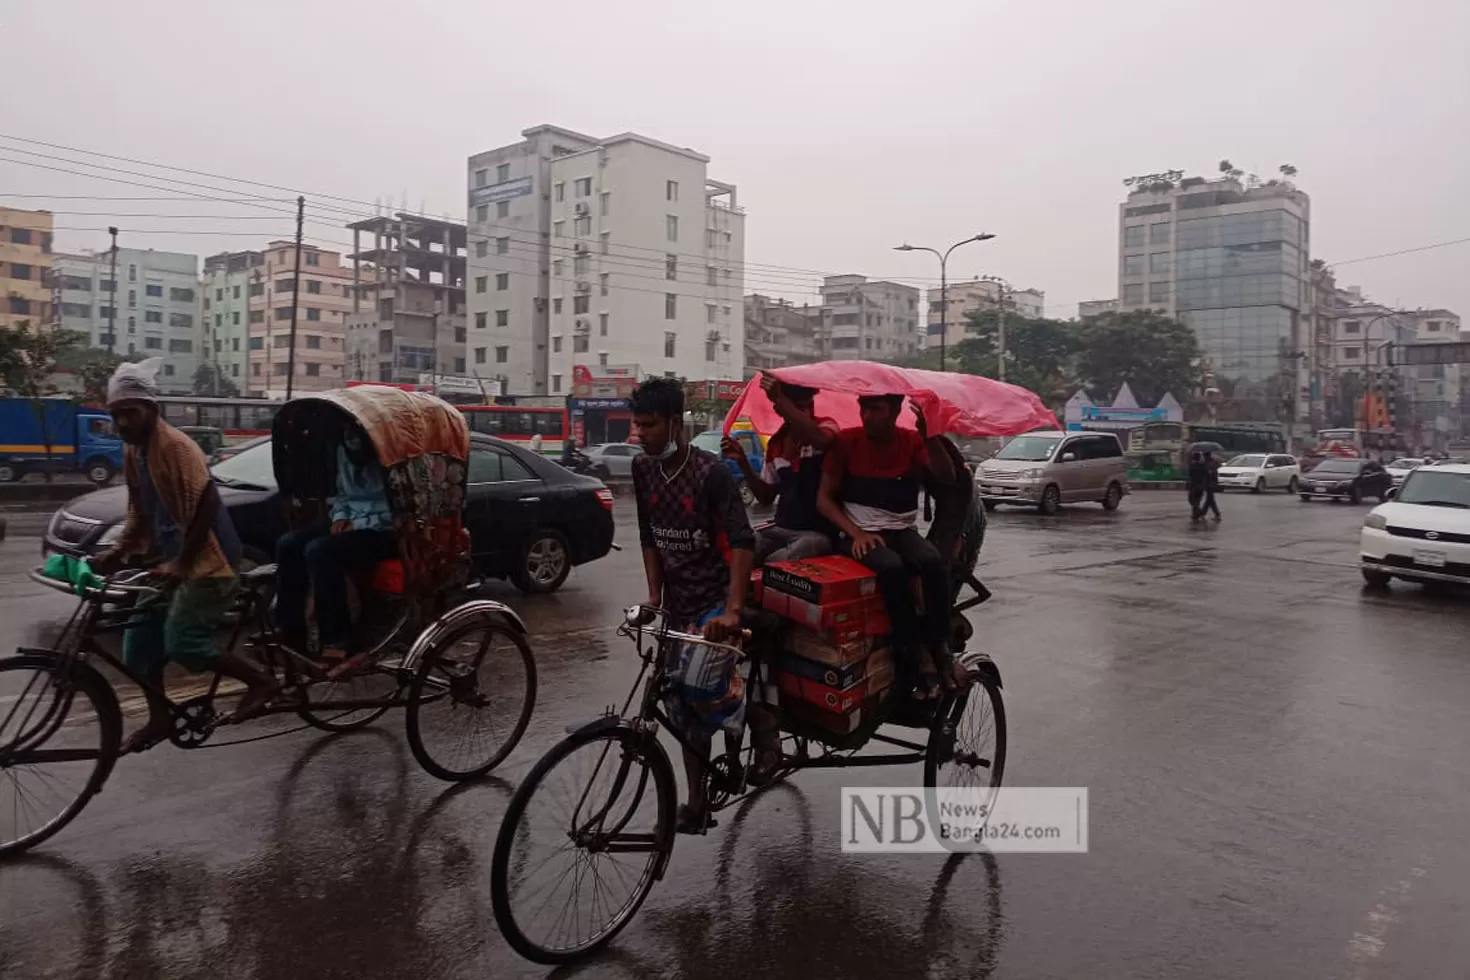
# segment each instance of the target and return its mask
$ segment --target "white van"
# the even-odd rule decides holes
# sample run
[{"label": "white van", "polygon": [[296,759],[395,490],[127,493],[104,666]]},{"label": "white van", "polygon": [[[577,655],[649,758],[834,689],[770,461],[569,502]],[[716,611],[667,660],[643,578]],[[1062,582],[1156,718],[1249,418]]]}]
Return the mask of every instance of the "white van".
[{"label": "white van", "polygon": [[976,477],[977,491],[987,510],[993,510],[1000,503],[1023,504],[1037,507],[1042,514],[1054,514],[1063,503],[1098,502],[1109,512],[1117,509],[1123,496],[1128,493],[1126,456],[1116,435],[1106,432],[1038,431],[1015,437],[993,457],[980,464]]}]

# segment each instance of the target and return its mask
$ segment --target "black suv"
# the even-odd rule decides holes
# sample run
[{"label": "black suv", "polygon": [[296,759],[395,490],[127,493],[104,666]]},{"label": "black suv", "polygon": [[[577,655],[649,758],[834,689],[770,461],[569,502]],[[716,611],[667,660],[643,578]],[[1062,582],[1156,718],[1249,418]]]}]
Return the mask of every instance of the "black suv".
[{"label": "black suv", "polygon": [[[575,474],[536,454],[489,436],[472,432],[464,522],[470,533],[476,571],[483,576],[507,578],[526,593],[550,592],[560,587],[573,567],[603,557],[611,550],[614,529],[612,493],[598,479]],[[266,437],[211,467],[224,503],[241,538],[247,563],[258,564],[273,560],[275,542],[287,529],[275,481],[271,442]],[[120,535],[127,499],[126,487],[118,486],[92,492],[68,502],[53,516],[43,539],[43,554],[60,552],[80,558],[104,549]]]}]

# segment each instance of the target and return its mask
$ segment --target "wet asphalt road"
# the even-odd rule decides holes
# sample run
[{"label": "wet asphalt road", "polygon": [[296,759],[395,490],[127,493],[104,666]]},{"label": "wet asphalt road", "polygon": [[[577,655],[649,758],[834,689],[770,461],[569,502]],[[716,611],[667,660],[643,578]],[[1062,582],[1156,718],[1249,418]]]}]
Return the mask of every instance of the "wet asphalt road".
[{"label": "wet asphalt road", "polygon": [[[1284,497],[1225,496],[1223,525],[1191,529],[1180,494],[1135,494],[1117,516],[1078,506],[1051,520],[1004,510],[993,519],[981,569],[996,598],[972,613],[980,644],[996,658],[1005,679],[1010,738],[1007,784],[1090,787],[1090,854],[974,857],[846,857],[837,843],[839,773],[805,773],[703,838],[680,838],[669,873],[610,953],[565,975],[650,978],[845,977],[1466,977],[1470,955],[1470,861],[1466,817],[1470,809],[1470,600],[1397,585],[1390,594],[1363,592],[1353,560],[1361,509]],[[530,623],[542,690],[531,732],[495,780],[451,789],[418,771],[403,742],[401,714],[390,714],[364,733],[332,738],[305,732],[244,746],[186,753],[169,747],[122,761],[104,791],[72,825],[25,861],[0,868],[0,976],[27,978],[495,978],[545,975],[507,949],[490,917],[488,869],[492,840],[513,785],[567,724],[622,699],[635,671],[630,649],[611,632],[620,606],[641,596],[641,571],[630,512],[619,502],[619,540],[632,548],[576,573],[559,595],[529,600],[496,586]],[[22,578],[38,544],[15,519],[0,549],[0,648],[28,641],[66,615],[71,604]],[[917,767],[861,771],[850,783],[918,782]]]}]

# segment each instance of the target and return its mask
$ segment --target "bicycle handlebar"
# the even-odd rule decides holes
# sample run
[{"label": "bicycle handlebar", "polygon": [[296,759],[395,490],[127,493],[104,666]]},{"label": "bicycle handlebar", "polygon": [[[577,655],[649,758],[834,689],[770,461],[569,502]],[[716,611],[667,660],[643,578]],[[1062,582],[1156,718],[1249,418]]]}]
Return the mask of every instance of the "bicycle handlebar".
[{"label": "bicycle handlebar", "polygon": [[[83,599],[95,599],[106,602],[121,602],[137,596],[155,596],[164,594],[162,590],[145,582],[152,578],[152,573],[145,569],[125,570],[103,579],[102,588],[83,587],[80,594]],[[74,584],[46,576],[42,569],[33,569],[29,574],[30,580],[69,595],[78,595],[78,590]]]},{"label": "bicycle handlebar", "polygon": [[[726,650],[742,657],[745,652],[732,644],[711,640],[701,635],[671,629],[666,625],[667,615],[663,609],[645,605],[635,605],[625,609],[625,622],[617,629],[620,634],[631,637],[650,626],[654,619],[661,618],[665,620],[665,624],[650,630],[657,639],[699,644]],[[744,628],[738,632],[738,638],[742,641],[748,641],[752,635],[750,630]]]}]

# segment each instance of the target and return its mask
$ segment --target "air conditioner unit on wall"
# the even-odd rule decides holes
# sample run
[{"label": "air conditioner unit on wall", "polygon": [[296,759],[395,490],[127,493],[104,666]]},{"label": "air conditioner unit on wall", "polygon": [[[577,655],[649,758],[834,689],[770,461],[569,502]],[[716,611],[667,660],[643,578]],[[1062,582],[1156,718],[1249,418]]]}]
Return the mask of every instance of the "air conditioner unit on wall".
[{"label": "air conditioner unit on wall", "polygon": [[586,320],[578,319],[575,323],[575,332],[580,334],[589,333],[591,329],[590,322]]},{"label": "air conditioner unit on wall", "polygon": [[590,210],[587,203],[577,203],[575,206],[575,214],[579,216],[585,216],[590,215]]},{"label": "air conditioner unit on wall", "polygon": [[577,281],[575,288],[577,293],[589,293],[591,290],[591,282],[583,280],[581,281]]}]

